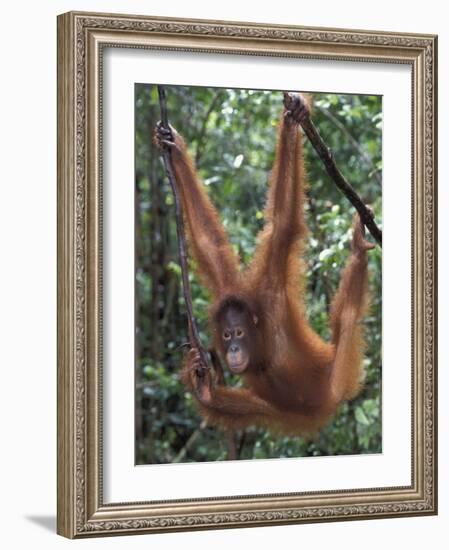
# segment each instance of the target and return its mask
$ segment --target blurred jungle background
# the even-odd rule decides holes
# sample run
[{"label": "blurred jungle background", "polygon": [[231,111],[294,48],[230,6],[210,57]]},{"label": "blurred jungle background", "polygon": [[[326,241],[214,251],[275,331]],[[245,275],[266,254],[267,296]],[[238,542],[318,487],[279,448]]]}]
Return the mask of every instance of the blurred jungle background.
[{"label": "blurred jungle background", "polygon": [[[176,224],[172,196],[159,153],[152,143],[153,128],[161,116],[156,86],[137,84],[135,88],[136,321],[135,410],[136,464],[226,460],[228,456],[228,439],[222,431],[206,425],[197,413],[193,399],[180,382],[183,343],[187,342],[187,321],[181,285],[181,274],[177,251]],[[256,233],[264,226],[263,209],[269,174],[273,163],[277,126],[282,107],[283,93],[245,90],[166,86],[169,121],[185,138],[204,183],[242,260],[247,261],[254,251]],[[375,453],[381,452],[381,250],[377,246],[369,255],[371,309],[364,321],[368,346],[365,359],[366,383],[359,397],[343,405],[332,422],[314,439],[276,436],[265,430],[252,428],[236,434],[238,459],[244,459]],[[307,249],[307,313],[315,330],[325,338],[329,338],[327,319],[329,306],[350,248],[351,226],[354,209],[328,177],[321,162],[306,139],[305,153],[309,184],[307,218],[310,231]],[[313,96],[313,120],[324,140],[332,150],[338,166],[366,203],[374,209],[377,222],[381,221],[382,179],[381,140],[382,132],[382,97],[319,93]],[[190,275],[194,310],[203,342],[208,342],[207,318],[208,298],[205,289],[200,286],[191,263]],[[239,380],[228,375],[227,384],[236,385]]]}]

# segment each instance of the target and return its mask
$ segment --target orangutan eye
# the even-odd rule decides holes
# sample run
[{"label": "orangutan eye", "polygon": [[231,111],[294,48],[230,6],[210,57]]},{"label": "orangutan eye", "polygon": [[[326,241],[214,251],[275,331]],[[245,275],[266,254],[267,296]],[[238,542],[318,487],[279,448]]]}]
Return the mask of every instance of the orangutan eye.
[{"label": "orangutan eye", "polygon": [[224,331],[223,335],[223,339],[226,340],[230,340],[231,338],[231,333],[228,331]]},{"label": "orangutan eye", "polygon": [[238,338],[242,338],[244,334],[243,330],[239,328],[237,329],[236,330],[236,337]]}]

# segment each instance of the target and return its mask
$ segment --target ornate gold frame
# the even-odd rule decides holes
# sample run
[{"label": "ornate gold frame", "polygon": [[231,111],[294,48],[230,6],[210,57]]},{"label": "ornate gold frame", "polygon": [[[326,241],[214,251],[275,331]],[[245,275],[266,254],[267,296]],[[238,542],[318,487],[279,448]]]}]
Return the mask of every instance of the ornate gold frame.
[{"label": "ornate gold frame", "polygon": [[[270,525],[307,522],[436,514],[437,506],[436,373],[437,320],[436,151],[437,36],[208,21],[72,12],[58,17],[58,533],[71,538],[97,535]],[[413,323],[412,424],[412,485],[404,487],[251,497],[211,498],[202,500],[114,504],[104,504],[102,499],[101,382],[102,355],[101,294],[101,154],[100,147],[101,57],[103,45],[110,46],[313,58],[410,64],[412,69],[413,171],[412,232]]]}]

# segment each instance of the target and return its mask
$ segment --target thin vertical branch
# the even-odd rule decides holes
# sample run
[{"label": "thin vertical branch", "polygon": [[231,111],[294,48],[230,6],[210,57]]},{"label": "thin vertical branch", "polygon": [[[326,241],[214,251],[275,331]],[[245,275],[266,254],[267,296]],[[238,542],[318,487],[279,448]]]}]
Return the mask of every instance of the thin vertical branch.
[{"label": "thin vertical branch", "polygon": [[[188,277],[188,265],[186,241],[182,209],[178,187],[172,165],[171,158],[171,151],[164,147],[161,152],[166,173],[173,193],[175,208],[179,256],[182,276],[184,297],[187,311],[189,339],[192,347],[199,350],[201,361],[204,366],[208,367],[208,360],[205,349],[202,345],[193,311],[190,284]],[[158,86],[159,100],[161,112],[161,121],[164,128],[169,128],[165,91],[164,86]]]}]

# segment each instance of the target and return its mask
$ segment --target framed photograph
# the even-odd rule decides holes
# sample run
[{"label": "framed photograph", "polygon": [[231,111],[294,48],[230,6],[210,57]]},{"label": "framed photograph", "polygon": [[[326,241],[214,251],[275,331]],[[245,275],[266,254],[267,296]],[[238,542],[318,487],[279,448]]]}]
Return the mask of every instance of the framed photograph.
[{"label": "framed photograph", "polygon": [[71,538],[94,536],[436,514],[437,510],[436,357],[436,211],[436,36],[71,12],[58,17],[58,533]]}]

